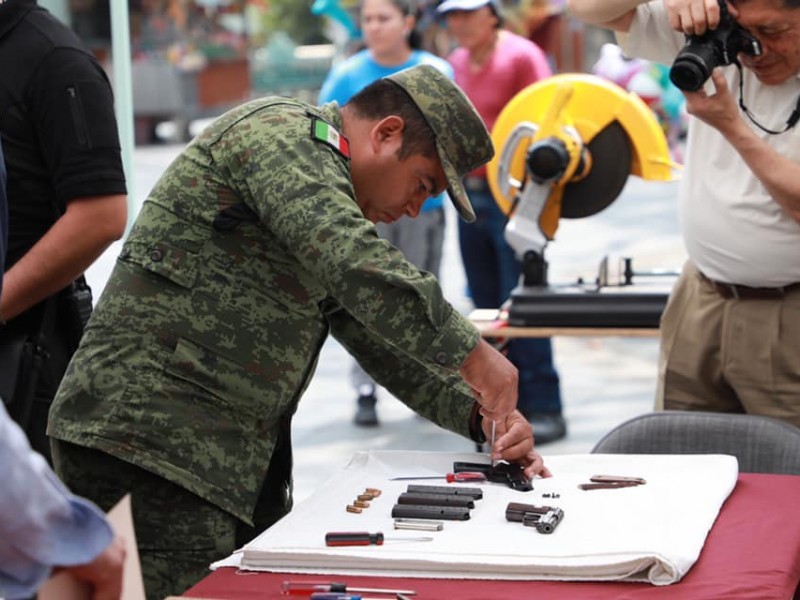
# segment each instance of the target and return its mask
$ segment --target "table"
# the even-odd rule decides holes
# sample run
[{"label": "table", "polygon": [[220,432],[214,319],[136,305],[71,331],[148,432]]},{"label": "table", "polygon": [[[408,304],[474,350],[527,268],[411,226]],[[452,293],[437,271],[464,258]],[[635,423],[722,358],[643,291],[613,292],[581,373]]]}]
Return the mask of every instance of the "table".
[{"label": "table", "polygon": [[[419,600],[454,598],[460,600],[492,600],[534,598],[579,598],[583,600],[629,600],[638,599],[707,600],[713,598],[729,600],[773,600],[800,599],[800,510],[796,507],[800,494],[800,476],[756,474],[740,474],[736,487],[724,505],[698,560],[686,576],[676,584],[660,587],[644,583],[462,580],[347,576],[345,582],[352,587],[376,587],[417,590]],[[186,592],[184,597],[226,600],[287,600],[279,593],[283,580],[310,581],[343,581],[335,576],[316,576],[280,573],[239,572],[231,567],[217,570]],[[693,502],[690,493],[685,502]]]},{"label": "table", "polygon": [[611,336],[628,337],[657,337],[660,329],[654,328],[606,327],[527,327],[509,326],[506,321],[498,318],[500,313],[499,309],[475,309],[467,317],[478,330],[482,337],[493,338],[543,338],[561,336],[584,337],[607,337]]}]

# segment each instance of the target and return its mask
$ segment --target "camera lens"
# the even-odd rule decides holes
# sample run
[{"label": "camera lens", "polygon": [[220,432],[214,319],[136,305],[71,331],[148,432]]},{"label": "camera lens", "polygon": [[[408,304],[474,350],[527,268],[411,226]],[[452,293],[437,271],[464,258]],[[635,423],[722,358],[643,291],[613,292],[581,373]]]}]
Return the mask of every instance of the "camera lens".
[{"label": "camera lens", "polygon": [[698,91],[710,76],[714,68],[722,63],[718,50],[718,46],[725,41],[716,39],[724,32],[717,30],[708,32],[702,36],[689,36],[687,43],[677,56],[670,70],[670,80],[680,89],[686,91]]},{"label": "camera lens", "polygon": [[680,89],[686,91],[695,91],[699,90],[710,76],[711,70],[700,57],[690,54],[678,55],[670,70],[669,75],[670,80]]}]

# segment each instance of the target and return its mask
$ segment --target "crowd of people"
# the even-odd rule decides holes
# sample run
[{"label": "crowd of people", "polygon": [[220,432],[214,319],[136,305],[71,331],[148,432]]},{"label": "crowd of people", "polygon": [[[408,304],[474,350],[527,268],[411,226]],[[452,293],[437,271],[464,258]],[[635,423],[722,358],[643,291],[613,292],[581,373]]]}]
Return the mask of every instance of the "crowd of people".
[{"label": "crowd of people", "polygon": [[[209,563],[230,554],[292,509],[292,418],[314,371],[324,339],[333,335],[358,363],[356,424],[377,425],[377,385],[435,423],[482,445],[496,431],[491,456],[521,463],[527,477],[550,476],[537,447],[567,434],[550,340],[519,340],[499,352],[445,298],[437,279],[442,250],[443,206],[450,203],[459,216],[459,244],[473,305],[497,308],[518,281],[520,265],[503,238],[505,220],[486,183],[485,165],[495,154],[489,131],[502,108],[521,89],[552,74],[557,57],[505,26],[501,0],[445,0],[434,5],[452,45],[442,57],[418,48],[419,6],[407,0],[364,0],[359,13],[366,47],[331,71],[316,106],[283,96],[255,99],[221,116],[187,146],[149,193],[95,307],[82,273],[126,228],[126,190],[110,84],[102,68],[71,31],[31,0],[0,0],[0,57],[14,57],[0,73],[0,340],[0,468],[4,482],[0,532],[0,598],[27,598],[54,569],[63,568],[92,585],[97,599],[118,598],[127,543],[115,536],[102,514],[129,492],[148,599],[181,593],[204,576]],[[729,0],[726,14],[706,0],[568,0],[571,17],[613,30],[626,54],[670,64],[691,37],[730,26],[757,42],[761,52],[740,52],[738,61],[712,69],[707,87],[683,92],[691,119],[678,206],[688,259],[663,314],[656,408],[762,414],[799,426],[800,267],[792,267],[793,245],[800,245],[800,144],[794,131],[800,112],[799,0]],[[562,3],[535,23],[554,26],[564,9]]]}]

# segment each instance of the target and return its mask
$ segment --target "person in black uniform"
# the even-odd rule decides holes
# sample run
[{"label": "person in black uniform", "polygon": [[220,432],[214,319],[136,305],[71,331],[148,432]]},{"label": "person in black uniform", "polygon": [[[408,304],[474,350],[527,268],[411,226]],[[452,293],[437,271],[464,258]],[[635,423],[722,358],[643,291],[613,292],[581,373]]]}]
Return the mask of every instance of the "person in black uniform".
[{"label": "person in black uniform", "polygon": [[7,173],[8,220],[8,243],[0,307],[0,391],[10,413],[25,430],[34,449],[49,458],[49,444],[45,433],[49,406],[91,311],[91,295],[81,275],[100,255],[106,247],[124,233],[127,214],[126,188],[110,84],[100,64],[82,46],[77,36],[33,0],[8,0],[0,3],[0,129]]},{"label": "person in black uniform", "polygon": [[[0,142],[0,272],[4,272],[5,250],[7,242],[7,221],[8,217],[7,210],[6,187],[6,179],[7,179],[2,149],[2,145]],[[2,279],[0,276],[0,296],[2,296]]]}]

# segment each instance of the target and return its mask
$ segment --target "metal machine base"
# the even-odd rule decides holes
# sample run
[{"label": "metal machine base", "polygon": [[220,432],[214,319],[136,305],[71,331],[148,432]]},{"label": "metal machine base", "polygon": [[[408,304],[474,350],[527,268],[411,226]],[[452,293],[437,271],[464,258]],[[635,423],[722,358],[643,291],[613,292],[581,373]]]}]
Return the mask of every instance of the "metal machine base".
[{"label": "metal machine base", "polygon": [[635,286],[606,287],[598,289],[588,289],[578,286],[519,286],[512,291],[508,317],[508,325],[520,327],[559,327],[606,328],[610,327],[629,328],[657,328],[668,297],[668,290],[661,289],[655,290],[637,290]]}]

